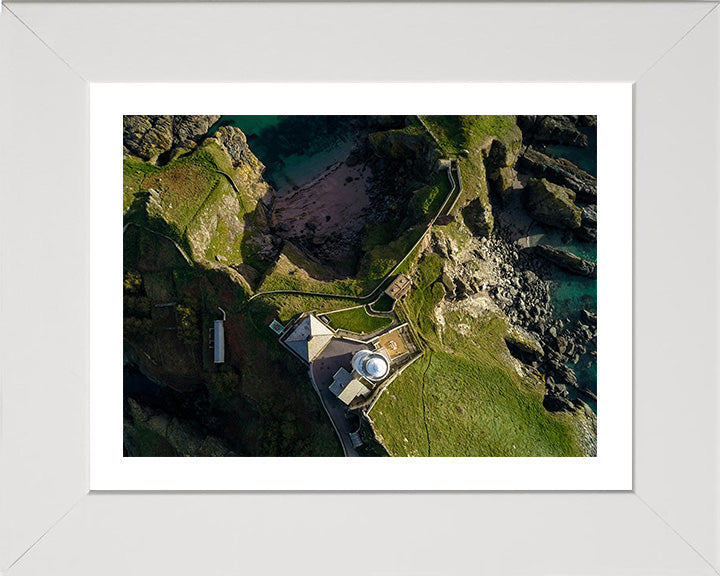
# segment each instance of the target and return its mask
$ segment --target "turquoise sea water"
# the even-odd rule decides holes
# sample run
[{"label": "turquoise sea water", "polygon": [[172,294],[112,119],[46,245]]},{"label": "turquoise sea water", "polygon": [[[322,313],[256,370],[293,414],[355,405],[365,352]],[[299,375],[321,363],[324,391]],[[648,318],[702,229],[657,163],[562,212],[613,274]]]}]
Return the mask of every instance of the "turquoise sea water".
[{"label": "turquoise sea water", "polygon": [[590,174],[597,177],[597,132],[596,128],[587,127],[583,127],[578,129],[588,137],[588,148],[582,148],[560,145],[547,145],[543,151],[550,156],[565,158]]},{"label": "turquoise sea water", "polygon": [[265,179],[280,193],[307,182],[330,166],[345,159],[354,144],[354,134],[349,117],[327,116],[290,116],[274,115],[258,116],[224,115],[216,124],[213,130],[222,125],[231,125],[240,128],[248,138],[248,143],[252,151],[266,167]]},{"label": "turquoise sea water", "polygon": [[[554,272],[551,299],[555,307],[556,317],[564,321],[568,319],[575,322],[583,308],[597,314],[597,280],[573,275],[558,270]],[[565,158],[591,174],[597,177],[597,141],[595,129],[582,128],[583,133],[587,134],[589,143],[588,148],[578,148],[566,146],[547,146],[545,152],[553,156]],[[597,372],[596,359],[587,353],[580,356],[580,361],[575,365],[569,364],[575,370],[579,384],[597,393]],[[557,237],[548,238],[543,242],[569,251],[587,260],[597,263],[597,245],[573,240],[567,243],[560,242]],[[591,402],[591,407],[596,411],[596,404]],[[603,273],[600,267],[597,272]]]}]

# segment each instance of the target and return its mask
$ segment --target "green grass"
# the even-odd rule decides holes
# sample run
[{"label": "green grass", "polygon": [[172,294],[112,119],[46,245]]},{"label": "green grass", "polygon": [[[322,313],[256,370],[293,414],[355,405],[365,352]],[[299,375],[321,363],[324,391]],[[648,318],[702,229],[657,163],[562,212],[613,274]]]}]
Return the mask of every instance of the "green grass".
[{"label": "green grass", "polygon": [[376,311],[381,312],[389,312],[393,309],[395,302],[393,298],[392,298],[383,292],[380,297],[372,304],[372,308]]},{"label": "green grass", "polygon": [[493,139],[498,139],[507,143],[521,141],[522,135],[516,124],[514,115],[456,115],[452,116],[422,116],[423,121],[427,124],[432,133],[437,137],[445,153],[456,155],[464,149],[470,150],[487,145]]},{"label": "green grass", "polygon": [[530,387],[518,376],[504,341],[505,321],[489,312],[476,318],[464,312],[446,312],[444,329],[436,324],[434,310],[446,293],[440,281],[444,261],[438,254],[424,254],[416,265],[414,286],[400,310],[416,331],[424,349],[424,356],[402,373],[382,395],[370,414],[377,432],[392,456],[569,456],[582,455],[575,434],[575,423],[572,415],[547,413],[542,404],[543,386]]},{"label": "green grass", "polygon": [[[241,165],[236,171],[227,155],[215,142],[206,142],[187,154],[178,156],[165,166],[159,167],[130,158],[124,160],[124,213],[127,213],[134,200],[139,197],[146,199],[147,213],[131,214],[128,218],[169,236],[191,254],[194,260],[221,261],[231,265],[243,262],[252,266],[262,274],[270,264],[257,256],[258,248],[253,242],[253,232],[258,226],[258,217],[255,211],[257,201],[250,187],[256,176],[252,166]],[[229,210],[228,197],[236,198],[239,206],[237,213],[218,215]],[[227,178],[217,171],[225,172],[232,177],[240,192],[236,193]]]},{"label": "green grass", "polygon": [[432,185],[427,186],[416,191],[413,197],[412,202],[413,208],[415,212],[422,221],[429,222],[438,212],[450,192],[450,184],[446,172],[443,170],[437,174],[436,182]]},{"label": "green grass", "polygon": [[159,169],[138,159],[132,158],[126,158],[123,162],[123,216],[127,213],[137,194],[143,191],[143,182],[146,176],[156,173]]},{"label": "green grass", "polygon": [[465,116],[422,116],[425,122],[438,139],[444,152],[449,155],[458,156],[459,165],[463,180],[463,190],[456,202],[453,211],[456,215],[469,202],[474,198],[478,198],[491,232],[494,223],[489,195],[485,162],[487,153],[493,140],[498,140],[504,143],[513,158],[522,145],[522,134],[518,127],[514,115],[467,115]]},{"label": "green grass", "polygon": [[323,297],[287,294],[280,294],[276,295],[262,295],[252,301],[261,301],[266,303],[273,308],[278,319],[283,323],[287,322],[303,312],[308,311],[316,311],[317,313],[328,312],[345,308],[353,304],[352,300],[327,297]]},{"label": "green grass", "polygon": [[[285,245],[277,262],[269,271],[257,291],[264,292],[278,290],[292,290],[342,296],[361,297],[367,296],[389,272],[393,269],[425,231],[424,227],[416,226],[407,230],[396,239],[388,242],[380,242],[369,250],[362,259],[358,273],[354,278],[334,279],[330,271],[307,257],[289,243]],[[380,232],[376,232],[375,239],[380,238]]]},{"label": "green grass", "polygon": [[291,290],[307,292],[314,292],[331,295],[336,294],[347,296],[360,296],[366,286],[354,278],[337,279],[329,269],[305,256],[302,252],[289,242],[286,242],[276,262],[268,271],[257,292],[264,292],[278,290]]},{"label": "green grass", "polygon": [[392,322],[392,318],[373,316],[367,313],[364,306],[349,310],[331,313],[327,315],[332,327],[336,329],[341,329],[360,334],[367,334],[390,326]]}]

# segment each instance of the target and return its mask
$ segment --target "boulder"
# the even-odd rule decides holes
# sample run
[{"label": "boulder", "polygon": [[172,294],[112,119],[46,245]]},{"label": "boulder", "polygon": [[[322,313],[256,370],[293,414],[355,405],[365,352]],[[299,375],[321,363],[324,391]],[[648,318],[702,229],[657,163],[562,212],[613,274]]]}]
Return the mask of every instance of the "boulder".
[{"label": "boulder", "polygon": [[523,141],[530,142],[559,144],[582,147],[588,146],[588,139],[586,135],[579,131],[576,125],[577,117],[548,115],[540,116],[533,115],[527,116],[517,116],[517,123],[523,133]]},{"label": "boulder", "polygon": [[547,394],[544,398],[543,405],[548,412],[574,412],[576,408],[572,401],[564,397],[551,395]]},{"label": "boulder", "polygon": [[530,250],[536,255],[571,273],[592,278],[596,278],[596,263],[585,260],[567,251],[559,249],[546,245],[538,245],[525,250]]},{"label": "boulder", "polygon": [[246,166],[257,171],[260,175],[264,170],[264,166],[249,149],[246,136],[239,128],[231,126],[221,126],[217,131],[214,136],[220,145],[228,154],[234,167],[242,166]]},{"label": "boulder", "polygon": [[545,354],[539,338],[537,335],[518,326],[511,326],[507,331],[504,338],[508,346],[517,350],[534,358],[539,359],[543,358]]},{"label": "boulder", "polygon": [[545,178],[551,182],[571,189],[576,193],[578,201],[590,204],[597,204],[597,182],[596,178],[584,171],[567,160],[562,158],[551,158],[529,146],[518,159],[515,167],[519,172],[538,178]]},{"label": "boulder", "polygon": [[487,177],[492,190],[501,193],[510,188],[513,184],[517,176],[517,174],[513,166],[517,159],[520,149],[520,142],[508,144],[499,140],[493,140],[485,162]]},{"label": "boulder", "polygon": [[571,189],[552,183],[544,178],[540,179],[532,178],[528,182],[523,192],[523,198],[527,211],[535,220],[553,227],[575,229],[581,227],[582,211],[575,203],[575,194]]},{"label": "boulder", "polygon": [[584,324],[596,326],[597,324],[597,316],[596,314],[585,309],[581,310],[581,319]]},{"label": "boulder", "polygon": [[192,148],[205,137],[211,126],[221,117],[216,115],[212,116],[204,115],[125,115],[123,119],[123,142],[124,148],[129,154],[147,161],[156,162],[161,154],[171,153],[173,149],[185,149]]}]

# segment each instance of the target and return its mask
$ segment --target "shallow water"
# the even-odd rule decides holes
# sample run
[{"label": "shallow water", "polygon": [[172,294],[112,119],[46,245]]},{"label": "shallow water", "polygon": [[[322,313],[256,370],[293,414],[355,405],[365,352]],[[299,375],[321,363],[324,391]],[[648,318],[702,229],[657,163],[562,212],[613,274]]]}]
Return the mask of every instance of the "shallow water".
[{"label": "shallow water", "polygon": [[[551,292],[551,300],[555,308],[555,316],[564,321],[568,319],[573,322],[580,318],[580,312],[584,309],[597,314],[597,280],[573,275],[557,270],[554,274]],[[569,160],[592,175],[597,175],[597,141],[595,129],[581,128],[582,132],[588,135],[589,144],[587,148],[579,148],[564,146],[547,146],[546,153]],[[597,244],[573,240],[564,244],[558,235],[548,234],[539,241],[568,251],[592,262],[597,262]],[[597,392],[597,369],[596,360],[588,353],[581,356],[577,365],[569,364],[575,371],[580,385],[586,387],[595,393]],[[590,402],[593,411],[597,409],[595,402]],[[571,396],[577,396],[576,392],[569,388]]]},{"label": "shallow water", "polygon": [[582,127],[578,129],[588,137],[588,148],[582,148],[560,145],[547,145],[544,150],[548,156],[565,158],[590,174],[597,177],[597,132],[596,128],[586,127]]},{"label": "shallow water", "polygon": [[276,191],[282,192],[307,183],[330,166],[345,159],[353,146],[355,133],[352,126],[351,117],[323,116],[286,116],[278,115],[255,116],[225,115],[220,118],[213,130],[222,125],[229,125],[238,127],[245,133],[251,150],[266,167],[264,177]]}]

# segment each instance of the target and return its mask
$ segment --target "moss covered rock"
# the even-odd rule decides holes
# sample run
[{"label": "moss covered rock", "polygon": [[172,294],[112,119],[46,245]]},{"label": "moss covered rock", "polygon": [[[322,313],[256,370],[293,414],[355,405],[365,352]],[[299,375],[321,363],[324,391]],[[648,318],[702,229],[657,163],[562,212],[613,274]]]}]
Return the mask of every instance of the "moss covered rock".
[{"label": "moss covered rock", "polygon": [[525,354],[540,359],[544,357],[544,351],[541,342],[537,335],[531,333],[519,326],[510,326],[504,338],[508,346],[512,347],[519,350]]},{"label": "moss covered rock", "polygon": [[123,119],[123,143],[125,153],[155,163],[161,155],[167,153],[172,155],[173,149],[191,149],[206,136],[211,126],[221,117],[216,115],[125,115]]},{"label": "moss covered rock", "polygon": [[575,192],[570,189],[550,182],[546,178],[538,179],[533,178],[529,180],[524,190],[524,200],[527,211],[535,220],[553,227],[576,229],[581,226],[582,216],[581,208],[575,204]]}]

